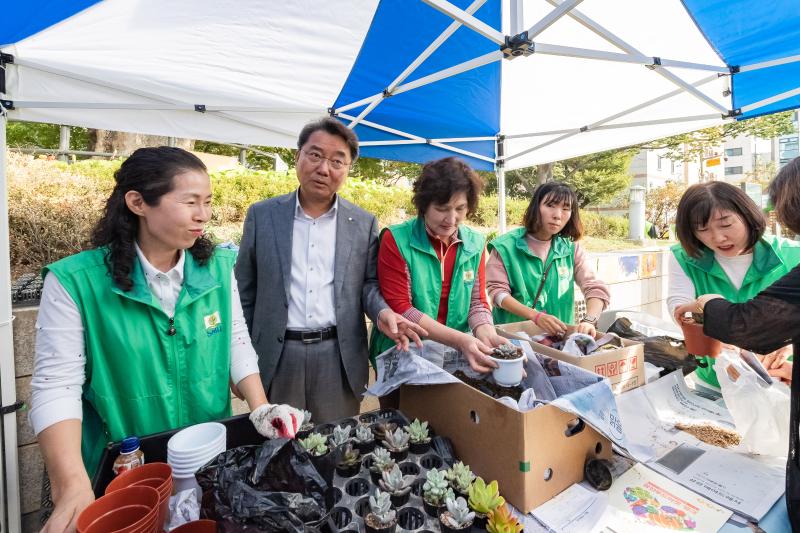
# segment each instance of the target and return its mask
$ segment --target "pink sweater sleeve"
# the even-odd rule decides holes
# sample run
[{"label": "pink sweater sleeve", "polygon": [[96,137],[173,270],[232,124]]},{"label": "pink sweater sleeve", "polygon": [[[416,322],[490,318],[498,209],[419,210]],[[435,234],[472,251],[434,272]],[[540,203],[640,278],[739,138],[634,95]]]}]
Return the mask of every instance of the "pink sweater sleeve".
[{"label": "pink sweater sleeve", "polygon": [[597,298],[603,301],[603,309],[605,310],[610,305],[610,293],[608,287],[603,281],[599,279],[587,260],[586,259],[586,253],[579,243],[575,243],[574,262],[574,279],[580,288],[584,295],[585,299],[593,298]]},{"label": "pink sweater sleeve", "polygon": [[486,266],[486,284],[490,299],[493,305],[498,306],[500,301],[507,295],[511,293],[507,272],[502,259],[496,250],[492,250]]}]

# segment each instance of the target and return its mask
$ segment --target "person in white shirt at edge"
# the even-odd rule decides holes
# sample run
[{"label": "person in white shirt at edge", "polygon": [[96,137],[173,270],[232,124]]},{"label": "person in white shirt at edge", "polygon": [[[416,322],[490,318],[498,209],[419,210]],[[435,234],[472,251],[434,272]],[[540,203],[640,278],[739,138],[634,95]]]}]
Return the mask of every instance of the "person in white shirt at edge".
[{"label": "person in white shirt at edge", "polygon": [[63,259],[43,269],[44,285],[38,319],[30,417],[50,477],[54,509],[42,532],[49,533],[74,532],[77,515],[95,499],[90,480],[95,474],[103,447],[130,435],[141,436],[231,416],[229,383],[246,400],[252,412],[250,418],[259,433],[269,438],[294,436],[303,414],[289,405],[269,405],[261,382],[256,356],[246,328],[233,272],[235,251],[215,248],[203,230],[211,215],[211,183],[204,164],[195,156],[176,147],[139,148],[115,172],[116,184],[91,238],[95,248]]},{"label": "person in white shirt at edge", "polygon": [[[675,315],[677,309],[705,294],[720,294],[732,302],[743,302],[752,298],[787,273],[800,262],[800,243],[764,234],[766,223],[762,210],[741,189],[724,182],[711,182],[690,186],[682,196],[677,209],[676,218],[677,235],[680,243],[674,246],[669,257],[669,284],[667,304],[670,313],[678,323],[685,318]],[[785,374],[784,366],[792,352],[792,345],[760,357],[768,373],[778,377]],[[719,388],[712,357],[700,357],[695,375],[703,382]]]},{"label": "person in white shirt at edge", "polygon": [[299,135],[296,168],[299,187],[295,192],[255,203],[247,212],[236,268],[243,310],[258,356],[262,381],[271,398],[311,411],[315,422],[322,423],[357,414],[368,376],[367,331],[364,314],[401,349],[407,349],[410,340],[421,345],[420,336],[428,335],[424,329],[393,312],[380,294],[377,276],[378,226],[375,216],[337,195],[358,155],[358,140],[354,132],[334,118],[326,117],[306,125]]}]

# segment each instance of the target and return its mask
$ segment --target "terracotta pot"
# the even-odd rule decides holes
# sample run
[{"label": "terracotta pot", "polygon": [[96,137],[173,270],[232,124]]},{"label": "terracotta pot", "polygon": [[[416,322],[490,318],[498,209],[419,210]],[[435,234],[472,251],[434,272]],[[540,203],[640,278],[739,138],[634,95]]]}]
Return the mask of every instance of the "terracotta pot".
[{"label": "terracotta pot", "polygon": [[157,490],[159,494],[159,511],[156,524],[163,525],[167,517],[169,509],[169,498],[172,493],[173,486],[172,469],[168,463],[148,463],[137,468],[124,472],[111,481],[106,489],[105,495],[129,486],[148,486]]},{"label": "terracotta pot", "polygon": [[78,533],[107,533],[111,532],[138,533],[149,533],[155,531],[158,514],[159,494],[155,488],[144,486],[130,486],[112,492],[98,499],[87,507],[78,517],[76,524]]},{"label": "terracotta pot", "polygon": [[721,342],[705,335],[703,331],[703,325],[692,322],[685,322],[681,321],[680,325],[683,332],[686,349],[689,354],[697,356],[709,356],[715,358],[721,353],[722,347]]},{"label": "terracotta pot", "polygon": [[172,530],[171,533],[217,533],[217,526],[216,521],[204,519],[202,520],[198,520],[186,523]]}]

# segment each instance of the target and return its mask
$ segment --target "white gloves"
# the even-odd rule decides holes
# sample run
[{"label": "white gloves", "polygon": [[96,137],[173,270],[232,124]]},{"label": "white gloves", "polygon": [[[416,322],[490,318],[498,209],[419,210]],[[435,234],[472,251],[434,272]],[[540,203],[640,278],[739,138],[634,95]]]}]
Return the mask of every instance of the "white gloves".
[{"label": "white gloves", "polygon": [[249,416],[251,422],[260,435],[270,439],[281,438],[294,438],[299,427],[302,423],[303,417],[303,412],[286,404],[263,404],[255,409]]}]

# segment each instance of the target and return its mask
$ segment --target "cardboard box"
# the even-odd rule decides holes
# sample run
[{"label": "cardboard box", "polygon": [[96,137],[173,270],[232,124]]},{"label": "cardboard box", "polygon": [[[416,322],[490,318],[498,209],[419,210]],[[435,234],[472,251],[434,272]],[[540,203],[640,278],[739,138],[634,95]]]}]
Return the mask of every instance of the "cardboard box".
[{"label": "cardboard box", "polygon": [[[622,339],[623,348],[612,350],[603,351],[597,354],[585,356],[575,356],[534,342],[530,342],[535,352],[566,362],[593,372],[609,379],[613,392],[618,394],[646,384],[644,364],[643,344],[627,339]],[[531,337],[545,332],[530,321],[525,321],[500,325],[496,327],[498,333],[507,338],[528,340],[517,333],[524,332]],[[574,326],[568,326],[568,334],[574,332]],[[599,332],[598,337],[603,335]]]},{"label": "cardboard box", "polygon": [[450,438],[454,445],[456,456],[470,466],[474,472],[486,481],[497,480],[501,494],[508,502],[521,511],[527,513],[585,477],[582,469],[589,458],[610,458],[612,453],[610,441],[579,419],[549,404],[522,413],[463,383],[422,386],[404,385],[401,389],[400,410],[411,419],[427,420],[436,433]]}]

